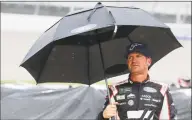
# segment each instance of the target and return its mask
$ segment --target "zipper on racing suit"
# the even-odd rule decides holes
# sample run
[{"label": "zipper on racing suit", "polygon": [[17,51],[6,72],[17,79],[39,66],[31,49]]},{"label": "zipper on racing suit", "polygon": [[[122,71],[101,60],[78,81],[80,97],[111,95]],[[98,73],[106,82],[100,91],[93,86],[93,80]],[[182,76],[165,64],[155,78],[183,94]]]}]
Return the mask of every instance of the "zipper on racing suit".
[{"label": "zipper on racing suit", "polygon": [[[140,83],[139,88],[138,88],[138,92],[139,94],[138,94],[138,104],[137,104],[137,110],[139,110],[139,105],[141,100],[140,101],[141,89],[143,85],[149,81],[145,81],[145,82]],[[141,115],[140,120],[146,120],[146,119],[144,119],[145,115],[147,113],[148,109],[144,109],[144,111],[143,114]],[[150,116],[149,116],[150,117]],[[150,119],[150,118],[149,119]]]},{"label": "zipper on racing suit", "polygon": [[[140,102],[141,101],[140,98],[142,85],[145,83],[141,83],[139,84],[138,93],[138,98],[137,111],[139,110]],[[139,120],[148,120],[143,118],[145,117],[145,116],[148,110],[146,109],[144,109],[144,111],[140,117]]]},{"label": "zipper on racing suit", "polygon": [[138,93],[138,97],[137,104],[138,102],[137,107],[136,111],[137,110],[139,110],[140,99],[141,91],[141,85],[142,83],[139,84]]}]

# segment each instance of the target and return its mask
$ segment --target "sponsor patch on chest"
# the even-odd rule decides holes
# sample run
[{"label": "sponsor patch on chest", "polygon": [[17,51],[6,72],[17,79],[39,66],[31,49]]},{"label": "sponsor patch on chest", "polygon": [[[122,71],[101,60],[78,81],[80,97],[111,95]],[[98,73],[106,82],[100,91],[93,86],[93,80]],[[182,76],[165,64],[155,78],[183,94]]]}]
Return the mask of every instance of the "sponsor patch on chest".
[{"label": "sponsor patch on chest", "polygon": [[128,103],[129,106],[133,106],[134,104],[134,100],[129,100]]},{"label": "sponsor patch on chest", "polygon": [[158,91],[154,88],[150,87],[145,87],[142,89],[146,92],[151,93],[156,93]]},{"label": "sponsor patch on chest", "polygon": [[116,98],[116,100],[124,100],[125,99],[125,95],[117,95]]},{"label": "sponsor patch on chest", "polygon": [[119,88],[119,94],[124,94],[125,93],[132,92],[132,88],[130,87],[127,87],[123,88]]},{"label": "sponsor patch on chest", "polygon": [[136,96],[134,94],[130,93],[131,94],[127,95],[127,99],[135,98]]},{"label": "sponsor patch on chest", "polygon": [[151,100],[151,96],[149,95],[141,95],[140,100],[150,101]]},{"label": "sponsor patch on chest", "polygon": [[144,106],[151,107],[157,107],[157,105],[153,104],[144,104]]},{"label": "sponsor patch on chest", "polygon": [[152,98],[152,101],[158,103],[162,102],[161,101],[161,99],[156,99]]}]

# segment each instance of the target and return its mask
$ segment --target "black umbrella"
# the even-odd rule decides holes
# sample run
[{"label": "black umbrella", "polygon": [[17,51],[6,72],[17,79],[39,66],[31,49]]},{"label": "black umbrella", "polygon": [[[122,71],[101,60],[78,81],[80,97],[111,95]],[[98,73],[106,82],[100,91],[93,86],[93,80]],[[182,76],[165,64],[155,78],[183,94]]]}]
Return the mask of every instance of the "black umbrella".
[{"label": "black umbrella", "polygon": [[67,82],[88,84],[89,85],[104,79],[128,73],[126,64],[126,60],[124,57],[126,46],[130,45],[132,41],[148,44],[150,51],[152,54],[153,64],[155,63],[167,54],[177,48],[181,46],[171,31],[169,27],[141,9],[137,8],[105,6],[100,3],[98,3],[95,8],[69,14],[64,17],[43,33],[43,34],[32,47],[22,62],[21,66],[28,70],[38,83],[49,82]]}]

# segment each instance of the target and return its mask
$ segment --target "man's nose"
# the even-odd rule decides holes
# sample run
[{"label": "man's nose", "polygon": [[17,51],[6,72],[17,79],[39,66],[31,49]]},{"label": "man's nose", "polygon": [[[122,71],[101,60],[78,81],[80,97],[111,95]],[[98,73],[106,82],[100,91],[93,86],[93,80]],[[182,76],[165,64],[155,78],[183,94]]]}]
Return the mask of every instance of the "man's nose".
[{"label": "man's nose", "polygon": [[133,57],[132,60],[132,62],[136,62],[137,58],[136,60],[136,57]]}]

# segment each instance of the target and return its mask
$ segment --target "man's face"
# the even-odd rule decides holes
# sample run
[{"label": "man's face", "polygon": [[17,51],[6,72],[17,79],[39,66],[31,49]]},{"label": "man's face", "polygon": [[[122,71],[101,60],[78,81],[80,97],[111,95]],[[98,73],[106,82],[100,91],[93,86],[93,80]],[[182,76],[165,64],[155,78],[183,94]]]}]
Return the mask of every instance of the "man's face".
[{"label": "man's face", "polygon": [[143,55],[139,53],[132,53],[128,55],[127,64],[128,64],[128,68],[131,73],[142,73],[146,71],[148,71],[148,67],[151,63],[151,58],[146,57]]}]

